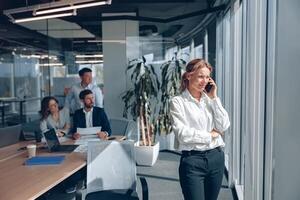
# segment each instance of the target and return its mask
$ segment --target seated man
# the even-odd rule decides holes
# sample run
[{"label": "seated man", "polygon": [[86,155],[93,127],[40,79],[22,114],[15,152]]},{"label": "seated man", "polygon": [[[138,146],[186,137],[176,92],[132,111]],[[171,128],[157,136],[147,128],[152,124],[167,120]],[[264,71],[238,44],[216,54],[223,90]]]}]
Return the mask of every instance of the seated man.
[{"label": "seated man", "polygon": [[77,132],[77,128],[85,128],[92,127],[101,126],[101,130],[97,134],[100,139],[107,139],[107,137],[111,135],[111,128],[106,114],[103,108],[97,107],[94,106],[94,97],[92,91],[88,89],[87,89],[80,92],[79,97],[83,103],[84,107],[80,109],[75,111],[73,118],[73,127],[72,132],[74,140],[75,139],[79,139],[81,135]]}]

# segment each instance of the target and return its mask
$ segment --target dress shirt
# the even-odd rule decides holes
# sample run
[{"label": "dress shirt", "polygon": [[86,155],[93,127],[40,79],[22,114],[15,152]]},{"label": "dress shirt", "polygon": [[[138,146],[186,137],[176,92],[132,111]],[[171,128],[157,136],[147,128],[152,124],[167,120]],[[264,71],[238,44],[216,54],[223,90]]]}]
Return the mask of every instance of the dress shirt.
[{"label": "dress shirt", "polygon": [[217,97],[212,99],[203,92],[199,102],[192,96],[188,90],[186,90],[180,95],[172,98],[170,108],[170,112],[172,119],[172,128],[175,134],[175,148],[179,150],[197,150],[202,151],[211,149],[215,148],[219,146],[224,147],[225,143],[220,135],[213,139],[210,133],[214,128],[220,132],[226,131],[230,125],[228,114],[223,107],[219,98]]},{"label": "dress shirt", "polygon": [[67,96],[66,95],[65,106],[69,108],[71,113],[75,113],[75,111],[81,108],[83,108],[83,104],[79,97],[80,92],[83,90],[88,89],[92,91],[94,96],[95,104],[95,106],[103,108],[103,97],[101,89],[95,84],[91,83],[86,87],[82,87],[81,83],[79,83],[72,86]]},{"label": "dress shirt", "polygon": [[85,113],[86,124],[86,128],[93,127],[93,116],[92,118],[93,114],[93,108],[89,111],[85,111],[87,110],[83,109],[84,115]]}]

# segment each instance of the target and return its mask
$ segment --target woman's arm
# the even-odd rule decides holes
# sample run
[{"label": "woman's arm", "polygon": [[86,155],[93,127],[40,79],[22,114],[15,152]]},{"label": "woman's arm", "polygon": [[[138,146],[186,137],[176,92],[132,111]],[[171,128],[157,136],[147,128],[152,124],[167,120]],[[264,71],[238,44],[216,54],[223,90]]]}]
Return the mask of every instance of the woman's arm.
[{"label": "woman's arm", "polygon": [[226,110],[224,109],[220,100],[217,96],[216,98],[213,99],[212,98],[211,103],[213,114],[214,119],[213,119],[215,127],[216,130],[221,133],[225,131],[229,128],[230,124],[230,122],[228,114]]},{"label": "woman's arm", "polygon": [[42,133],[46,132],[48,129],[47,125],[47,121],[44,119],[40,121],[40,129]]}]

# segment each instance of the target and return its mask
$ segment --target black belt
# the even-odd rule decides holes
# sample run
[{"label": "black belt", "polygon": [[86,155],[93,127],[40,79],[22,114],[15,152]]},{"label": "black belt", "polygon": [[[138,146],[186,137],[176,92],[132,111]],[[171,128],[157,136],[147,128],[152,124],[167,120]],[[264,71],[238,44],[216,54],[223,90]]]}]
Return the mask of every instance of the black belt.
[{"label": "black belt", "polygon": [[216,148],[203,151],[192,150],[190,151],[183,150],[182,153],[183,156],[199,155],[204,155],[214,151],[221,151],[221,147],[216,147]]}]

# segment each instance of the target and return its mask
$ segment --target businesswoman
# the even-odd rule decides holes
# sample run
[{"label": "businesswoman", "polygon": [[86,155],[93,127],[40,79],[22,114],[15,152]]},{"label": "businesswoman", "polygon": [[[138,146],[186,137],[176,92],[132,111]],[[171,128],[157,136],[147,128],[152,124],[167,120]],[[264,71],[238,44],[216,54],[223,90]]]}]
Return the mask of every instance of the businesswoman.
[{"label": "businesswoman", "polygon": [[70,118],[69,111],[66,107],[60,110],[58,106],[58,101],[55,97],[49,96],[42,98],[41,106],[41,110],[40,112],[41,116],[40,127],[42,133],[46,132],[48,130],[53,128],[55,129],[58,136],[61,137],[69,133],[70,127]]},{"label": "businesswoman", "polygon": [[[172,127],[175,134],[175,147],[182,151],[179,170],[180,183],[185,200],[216,200],[221,186],[224,169],[224,154],[221,148],[225,145],[221,136],[223,132],[227,130],[230,125],[229,117],[226,111],[223,107],[220,100],[217,96],[217,87],[214,81],[210,76],[212,69],[209,63],[202,59],[194,59],[187,64],[185,73],[183,74],[181,84],[181,94],[172,98],[171,102],[170,111],[172,119]],[[211,85],[211,89],[207,91],[207,85]]]}]

